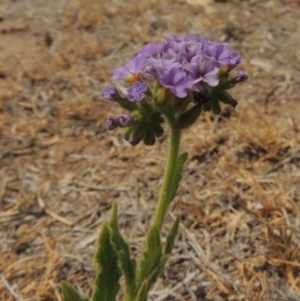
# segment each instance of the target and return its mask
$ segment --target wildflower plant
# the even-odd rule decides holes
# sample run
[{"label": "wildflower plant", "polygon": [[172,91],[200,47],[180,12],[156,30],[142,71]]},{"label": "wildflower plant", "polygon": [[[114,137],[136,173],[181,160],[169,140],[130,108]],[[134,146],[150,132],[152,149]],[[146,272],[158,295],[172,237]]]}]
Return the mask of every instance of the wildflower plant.
[{"label": "wildflower plant", "polygon": [[[163,135],[164,131],[163,122],[168,123],[171,132],[169,153],[164,180],[152,226],[150,227],[142,255],[137,260],[131,257],[129,245],[119,232],[117,214],[117,204],[114,205],[111,220],[104,225],[100,234],[95,262],[99,272],[94,285],[94,290],[91,301],[115,301],[120,288],[120,277],[125,279],[125,290],[124,301],[145,301],[149,291],[159,276],[163,271],[166,263],[171,254],[178,231],[180,218],[177,218],[163,247],[160,234],[169,205],[176,195],[182,175],[183,167],[188,157],[187,153],[179,154],[180,141],[182,130],[190,127],[196,122],[202,111],[220,114],[221,110],[221,103],[236,107],[238,102],[227,92],[237,84],[248,80],[248,75],[240,70],[235,76],[231,76],[231,71],[242,62],[239,53],[230,51],[228,43],[215,43],[201,36],[183,36],[171,35],[166,37],[166,42],[160,43],[150,43],[146,45],[129,61],[122,67],[114,69],[112,73],[112,81],[127,80],[132,84],[127,90],[127,95],[123,97],[113,85],[109,85],[101,92],[101,97],[118,104],[126,111],[116,118],[109,118],[106,122],[107,130],[112,131],[120,127],[124,132],[124,139],[134,146],[142,142],[146,145],[153,145],[157,139]],[[81,301],[90,299],[81,295],[69,284],[63,281],[62,288],[65,301]]]}]

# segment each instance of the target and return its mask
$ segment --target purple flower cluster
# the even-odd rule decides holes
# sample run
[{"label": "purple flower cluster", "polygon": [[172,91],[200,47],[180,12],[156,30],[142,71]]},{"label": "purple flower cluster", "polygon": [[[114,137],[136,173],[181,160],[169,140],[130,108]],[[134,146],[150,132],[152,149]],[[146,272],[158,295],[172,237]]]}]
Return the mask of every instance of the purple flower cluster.
[{"label": "purple flower cluster", "polygon": [[108,118],[106,125],[108,130],[113,130],[119,127],[126,128],[124,137],[130,144],[135,145],[142,141],[147,145],[155,144],[155,139],[161,137],[164,131],[162,125],[164,121],[162,117],[166,112],[174,114],[181,129],[190,127],[200,116],[201,111],[210,111],[216,114],[220,114],[221,110],[220,102],[236,107],[238,102],[226,91],[232,88],[237,84],[248,80],[248,75],[240,70],[234,78],[229,75],[230,71],[241,63],[241,57],[238,52],[230,52],[228,43],[219,43],[213,42],[201,36],[188,35],[184,36],[171,35],[166,37],[166,41],[161,43],[148,43],[130,60],[124,66],[114,69],[112,73],[112,81],[127,80],[133,83],[127,90],[127,97],[122,97],[113,85],[109,85],[101,92],[101,97],[110,101],[114,101],[131,114],[123,113],[117,118]]},{"label": "purple flower cluster", "polygon": [[[157,78],[162,86],[175,94],[179,98],[185,98],[190,91],[203,91],[206,86],[216,87],[219,82],[218,74],[221,68],[225,67],[230,70],[241,63],[241,56],[236,52],[230,52],[228,43],[216,43],[208,40],[201,36],[181,36],[171,35],[165,38],[167,41],[163,43],[150,43],[144,46],[137,54],[137,55],[123,66],[113,70],[112,80],[128,79],[132,81],[140,80],[140,75],[144,75],[144,77],[151,76]],[[128,98],[132,101],[141,101],[146,93],[139,93],[134,91],[141,91],[134,87],[128,89],[129,94]]]}]

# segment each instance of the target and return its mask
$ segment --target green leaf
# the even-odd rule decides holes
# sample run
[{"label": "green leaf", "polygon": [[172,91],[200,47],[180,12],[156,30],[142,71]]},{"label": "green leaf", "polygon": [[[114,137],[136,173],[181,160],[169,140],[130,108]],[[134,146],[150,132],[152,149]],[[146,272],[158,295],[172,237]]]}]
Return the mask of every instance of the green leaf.
[{"label": "green leaf", "polygon": [[237,102],[230,94],[223,90],[216,89],[212,91],[211,95],[214,100],[217,100],[226,104],[228,104],[232,106],[234,109],[237,105]]},{"label": "green leaf", "polygon": [[147,280],[144,280],[138,291],[137,296],[134,301],[146,301],[147,299],[147,297],[149,289],[149,284]]},{"label": "green leaf", "polygon": [[128,138],[126,139],[133,138],[137,138],[142,139],[144,138],[146,134],[148,129],[148,125],[144,122],[133,123],[130,127],[129,126],[125,132],[124,137]]},{"label": "green leaf", "polygon": [[170,192],[169,200],[169,204],[175,197],[179,186],[180,180],[181,182],[183,168],[186,161],[188,157],[188,153],[186,152],[185,152],[178,157],[176,170],[173,182],[172,188]]},{"label": "green leaf", "polygon": [[165,266],[165,265],[167,261],[170,256],[169,254],[164,254],[166,255],[162,255],[157,266],[154,268],[152,272],[148,275],[146,280],[148,284],[147,288],[148,290],[149,291],[151,287],[156,281],[157,279],[164,270]]},{"label": "green leaf", "polygon": [[146,132],[144,137],[143,140],[144,144],[147,145],[154,145],[155,143],[155,131],[154,133],[153,129],[149,128]]},{"label": "green leaf", "polygon": [[228,71],[221,71],[218,75],[220,81],[219,82],[218,86],[211,90],[225,90],[233,88],[235,85],[235,83],[230,79],[230,75]]},{"label": "green leaf", "polygon": [[212,112],[215,114],[219,115],[221,112],[221,107],[219,101],[220,100],[214,99],[213,99],[211,104],[212,106]]},{"label": "green leaf", "polygon": [[148,283],[148,291],[151,287],[156,281],[160,274],[164,271],[165,265],[167,261],[171,254],[172,250],[173,249],[175,240],[177,236],[180,222],[180,217],[178,217],[175,222],[173,226],[169,235],[168,235],[166,244],[165,249],[165,254],[159,258],[159,263],[155,266],[154,267],[150,273],[148,274],[146,279]]},{"label": "green leaf", "polygon": [[64,301],[88,301],[89,299],[89,298],[78,293],[77,291],[72,285],[65,281],[61,281],[60,285],[62,290],[62,293]]},{"label": "green leaf", "polygon": [[113,209],[113,214],[108,226],[110,234],[111,241],[118,258],[119,263],[125,278],[127,293],[131,296],[133,296],[136,289],[135,279],[136,275],[135,273],[136,265],[135,260],[130,258],[130,252],[128,243],[124,240],[120,233],[118,228],[117,211],[117,206],[115,203]]},{"label": "green leaf", "polygon": [[156,282],[157,279],[164,270],[165,266],[165,265],[167,261],[170,256],[169,254],[164,254],[160,259],[160,261],[158,265],[154,271],[148,276],[149,288],[150,289],[152,285]]},{"label": "green leaf", "polygon": [[152,226],[149,230],[147,237],[146,247],[145,248],[139,266],[139,270],[137,278],[137,282],[140,286],[148,276],[156,269],[159,264],[162,254],[162,247],[161,245],[159,232],[156,226]]},{"label": "green leaf", "polygon": [[93,301],[112,301],[116,300],[116,296],[120,288],[119,280],[122,274],[118,264],[118,258],[115,250],[112,244],[109,229],[107,222],[103,227],[99,237],[98,244],[98,249],[95,258],[95,265],[99,272],[94,284],[94,290],[92,298]]},{"label": "green leaf", "polygon": [[126,110],[127,110],[131,112],[132,112],[137,109],[137,105],[136,102],[133,102],[126,99],[127,100],[122,100],[117,102],[120,106]]},{"label": "green leaf", "polygon": [[159,138],[160,137],[164,134],[164,130],[160,124],[155,124],[154,127],[155,132],[155,136]]},{"label": "green leaf", "polygon": [[178,123],[180,128],[183,129],[187,128],[194,124],[199,117],[201,113],[201,105],[197,105],[199,104],[196,105],[185,112],[178,117]]},{"label": "green leaf", "polygon": [[204,112],[208,112],[211,111],[212,106],[211,102],[207,103],[202,104],[202,106],[201,107]]},{"label": "green leaf", "polygon": [[166,254],[170,255],[174,246],[175,240],[177,236],[179,228],[180,222],[180,217],[177,217],[177,218],[172,228],[170,233],[167,238],[165,249],[165,254]]}]

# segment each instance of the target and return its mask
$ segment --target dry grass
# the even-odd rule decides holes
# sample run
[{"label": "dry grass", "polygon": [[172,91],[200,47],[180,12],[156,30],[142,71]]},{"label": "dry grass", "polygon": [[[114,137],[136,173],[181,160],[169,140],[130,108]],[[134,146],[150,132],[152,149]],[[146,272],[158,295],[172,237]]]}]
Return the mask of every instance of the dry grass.
[{"label": "dry grass", "polygon": [[167,230],[177,214],[182,216],[181,231],[172,257],[165,272],[151,292],[151,300],[288,300],[300,300],[300,113],[299,109],[300,75],[300,1],[285,0],[211,1],[207,0],[165,1],[77,0],[63,1],[23,0],[15,1],[1,0],[0,5],[0,211],[0,268],[1,272],[0,299],[8,301],[60,300],[59,282],[64,279],[72,283],[82,292],[90,294],[95,272],[91,261],[95,252],[95,241],[103,223],[109,219],[112,202],[118,202],[120,210],[119,219],[123,233],[131,243],[133,256],[140,252],[154,209],[164,169],[167,133],[154,147],[139,146],[132,148],[122,138],[120,132],[106,133],[104,119],[120,112],[119,108],[99,99],[99,92],[110,79],[110,70],[124,63],[146,42],[159,41],[167,34],[201,34],[211,39],[231,42],[231,48],[240,51],[244,59],[242,68],[250,74],[251,80],[234,90],[234,96],[240,101],[236,111],[226,108],[218,120],[207,114],[193,127],[184,133],[182,151],[189,151],[189,158],[179,192],[166,224]]}]

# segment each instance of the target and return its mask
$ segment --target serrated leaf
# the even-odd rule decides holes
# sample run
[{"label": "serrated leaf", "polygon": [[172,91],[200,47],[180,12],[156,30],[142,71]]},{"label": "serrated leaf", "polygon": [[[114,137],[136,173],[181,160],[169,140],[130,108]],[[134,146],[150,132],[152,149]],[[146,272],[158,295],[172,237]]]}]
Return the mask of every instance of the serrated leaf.
[{"label": "serrated leaf", "polygon": [[155,283],[157,279],[160,275],[164,271],[165,265],[167,261],[170,256],[169,254],[164,254],[166,255],[162,255],[158,264],[154,270],[149,274],[147,278],[148,284],[148,290],[150,290],[151,286]]},{"label": "serrated leaf", "polygon": [[171,231],[167,238],[165,249],[165,254],[169,254],[170,255],[174,246],[175,240],[177,236],[179,228],[180,222],[180,217],[177,217],[176,221],[175,222],[172,227]]},{"label": "serrated leaf", "polygon": [[147,300],[147,296],[149,291],[149,284],[147,280],[144,280],[138,291],[137,295],[134,301],[145,301]]},{"label": "serrated leaf", "polygon": [[175,240],[177,236],[180,223],[180,217],[178,217],[173,225],[173,226],[169,235],[168,235],[166,244],[165,249],[165,254],[161,256],[159,262],[154,268],[148,275],[147,278],[146,278],[149,284],[149,290],[156,281],[157,279],[164,270],[165,266],[165,265],[171,254],[172,250],[174,246]]},{"label": "serrated leaf", "polygon": [[62,293],[64,301],[88,301],[89,299],[89,298],[78,293],[77,291],[72,285],[65,281],[61,281],[60,285],[62,290]]},{"label": "serrated leaf", "polygon": [[128,243],[124,240],[118,229],[117,210],[117,206],[115,203],[113,209],[113,214],[108,226],[110,234],[111,241],[118,258],[119,263],[125,279],[127,291],[127,294],[134,296],[133,295],[136,289],[135,284],[135,279],[136,275],[135,273],[136,265],[135,260],[130,258],[130,252]]},{"label": "serrated leaf", "polygon": [[138,273],[137,280],[138,285],[141,285],[146,278],[154,271],[159,264],[162,254],[162,248],[160,240],[160,235],[158,230],[156,226],[152,226],[149,230],[147,237],[147,242],[139,265],[139,269]]},{"label": "serrated leaf", "polygon": [[[152,227],[149,231],[148,236],[146,248],[143,255],[143,258],[140,263],[140,271],[138,275],[138,282],[140,285],[139,292],[143,290],[143,294],[145,294],[149,291],[151,287],[156,281],[160,274],[164,271],[165,265],[167,261],[171,254],[178,231],[179,226],[180,222],[180,218],[178,217],[175,222],[167,239],[165,250],[165,254],[163,256],[161,250],[162,252],[158,231],[156,227]],[[147,291],[142,287],[147,280]],[[147,300],[145,299],[135,299],[138,300]]]},{"label": "serrated leaf", "polygon": [[111,242],[110,231],[109,233],[108,222],[103,227],[99,237],[98,244],[98,249],[95,258],[95,265],[99,272],[96,278],[94,285],[94,289],[92,299],[94,301],[112,301],[116,300],[116,296],[120,288],[119,280],[122,274],[118,264],[118,258],[115,250]]},{"label": "serrated leaf", "polygon": [[180,180],[181,182],[183,168],[186,161],[188,157],[188,153],[186,152],[185,152],[178,157],[176,169],[173,182],[172,188],[170,192],[169,199],[169,204],[175,197],[179,186]]}]

